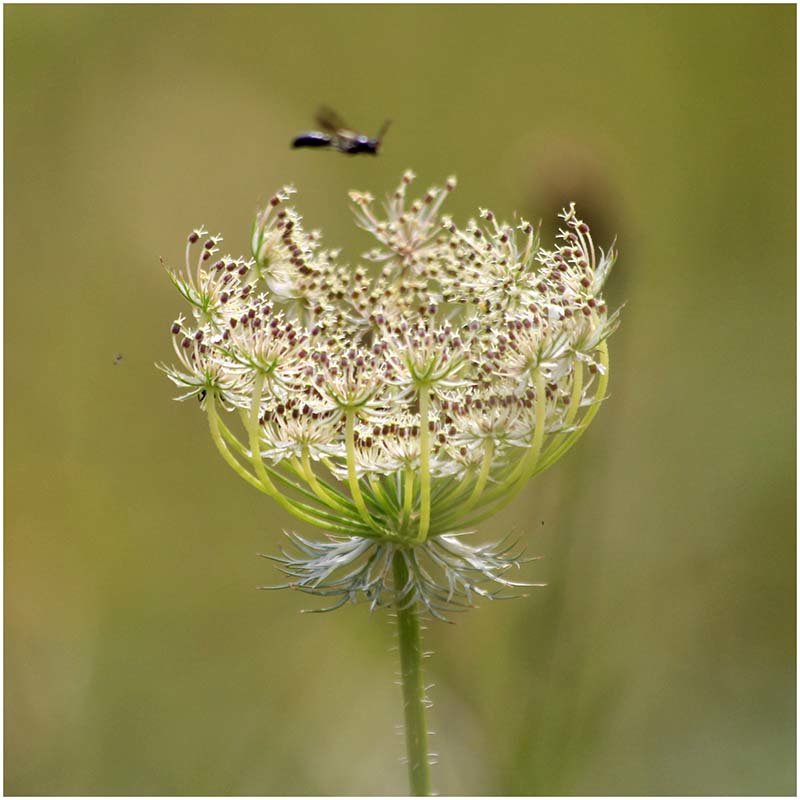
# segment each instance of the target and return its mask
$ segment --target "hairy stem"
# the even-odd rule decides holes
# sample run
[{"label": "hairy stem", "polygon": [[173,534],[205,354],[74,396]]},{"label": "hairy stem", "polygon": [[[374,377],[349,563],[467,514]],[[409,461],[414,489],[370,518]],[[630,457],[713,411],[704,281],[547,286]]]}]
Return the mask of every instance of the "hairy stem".
[{"label": "hairy stem", "polygon": [[416,602],[406,605],[407,601],[403,591],[408,581],[408,570],[401,552],[396,552],[393,558],[393,571],[395,587],[398,594],[397,617],[404,707],[405,736],[411,796],[430,796],[431,792],[427,737],[425,695],[422,672],[422,651],[419,619]]}]

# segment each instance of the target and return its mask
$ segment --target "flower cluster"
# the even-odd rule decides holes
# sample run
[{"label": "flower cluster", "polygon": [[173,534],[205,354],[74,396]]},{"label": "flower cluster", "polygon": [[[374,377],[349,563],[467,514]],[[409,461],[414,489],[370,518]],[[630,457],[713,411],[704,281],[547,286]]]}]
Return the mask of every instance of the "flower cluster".
[{"label": "flower cluster", "polygon": [[[211,435],[222,457],[243,478],[301,520],[326,532],[328,539],[319,543],[293,536],[298,552],[278,558],[293,587],[345,601],[365,597],[374,605],[422,601],[434,615],[516,584],[503,576],[520,558],[504,546],[469,546],[459,536],[509,502],[531,477],[556,462],[587,428],[605,395],[608,376],[607,338],[617,326],[618,313],[610,314],[601,292],[616,256],[596,249],[589,228],[571,206],[560,214],[563,223],[554,250],[541,249],[537,229],[524,219],[505,225],[487,209],[461,229],[439,210],[455,179],[411,202],[406,195],[414,175],[409,171],[379,212],[370,194],[351,192],[355,221],[378,242],[356,268],[341,263],[339,251],[323,248],[319,232],[305,230],[301,216],[287,204],[293,187],[277,193],[253,223],[250,259],[220,256],[221,238],[198,228],[187,239],[185,271],[169,272],[173,282],[192,310],[171,325],[177,366],[161,366],[181,391],[180,399],[197,397],[208,418]],[[393,586],[391,564],[396,557],[405,560],[406,587]]]}]

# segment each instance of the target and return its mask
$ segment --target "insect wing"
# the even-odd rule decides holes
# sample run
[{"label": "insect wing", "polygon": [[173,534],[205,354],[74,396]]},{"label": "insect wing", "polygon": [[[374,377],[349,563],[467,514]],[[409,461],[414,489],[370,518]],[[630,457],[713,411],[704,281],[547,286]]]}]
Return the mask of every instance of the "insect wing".
[{"label": "insect wing", "polygon": [[383,139],[391,124],[391,120],[385,120],[378,133],[376,137],[375,141],[380,144],[383,140]]},{"label": "insect wing", "polygon": [[324,130],[330,133],[338,135],[346,135],[351,133],[348,129],[347,125],[335,111],[329,107],[325,106],[321,106],[318,110],[316,116],[316,120],[319,126]]}]

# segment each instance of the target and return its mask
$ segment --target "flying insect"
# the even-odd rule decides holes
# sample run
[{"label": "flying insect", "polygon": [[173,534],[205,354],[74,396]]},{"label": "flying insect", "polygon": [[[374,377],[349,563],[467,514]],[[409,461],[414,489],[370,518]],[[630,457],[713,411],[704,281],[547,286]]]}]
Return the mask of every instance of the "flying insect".
[{"label": "flying insect", "polygon": [[292,142],[292,148],[327,148],[351,155],[364,153],[377,155],[384,136],[390,124],[390,120],[386,120],[375,138],[370,138],[351,129],[339,116],[336,112],[327,107],[321,107],[316,114],[316,121],[322,130],[305,132],[294,138]]}]

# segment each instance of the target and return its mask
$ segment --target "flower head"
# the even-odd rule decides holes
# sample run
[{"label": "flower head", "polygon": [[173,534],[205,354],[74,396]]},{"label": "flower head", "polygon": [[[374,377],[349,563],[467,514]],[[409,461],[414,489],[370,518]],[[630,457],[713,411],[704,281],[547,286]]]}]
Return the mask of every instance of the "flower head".
[{"label": "flower head", "polygon": [[[303,521],[325,531],[330,539],[319,543],[292,535],[298,554],[279,559],[293,587],[345,601],[365,596],[374,606],[396,601],[397,594],[422,601],[435,615],[484,596],[514,585],[502,575],[520,560],[503,547],[469,546],[460,535],[510,501],[532,476],[550,466],[572,446],[591,421],[605,395],[608,376],[607,339],[618,323],[601,294],[616,251],[597,251],[588,228],[571,206],[563,211],[554,249],[541,249],[537,231],[523,219],[506,225],[485,209],[462,229],[439,211],[455,179],[409,203],[407,194],[414,175],[408,171],[380,214],[370,194],[351,192],[356,222],[378,241],[363,258],[377,266],[347,266],[338,251],[324,249],[318,231],[306,231],[301,215],[285,205],[295,189],[286,186],[254,220],[251,258],[216,257],[221,239],[198,229],[189,235],[184,272],[170,272],[173,283],[190,306],[190,318],[179,317],[171,326],[178,366],[162,366],[181,391],[180,399],[199,396],[218,450],[235,472]],[[407,561],[408,587],[393,587],[389,565],[397,552]]]}]

